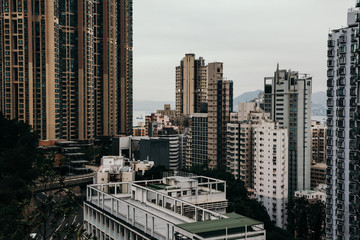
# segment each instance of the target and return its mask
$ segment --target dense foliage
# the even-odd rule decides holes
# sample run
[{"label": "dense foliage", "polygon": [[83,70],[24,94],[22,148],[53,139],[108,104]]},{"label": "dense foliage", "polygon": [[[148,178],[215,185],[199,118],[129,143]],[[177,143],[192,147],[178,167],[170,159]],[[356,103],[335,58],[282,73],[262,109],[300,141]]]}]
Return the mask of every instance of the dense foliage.
[{"label": "dense foliage", "polygon": [[0,113],[0,167],[1,171],[0,178],[0,239],[24,239],[24,230],[27,230],[31,227],[28,223],[28,219],[24,218],[26,208],[32,196],[30,187],[38,175],[37,163],[36,162],[39,156],[39,152],[37,148],[38,141],[37,134],[32,131],[30,125],[14,120],[6,120]]},{"label": "dense foliage", "polygon": [[[68,239],[72,239],[78,234],[75,227],[70,224],[61,231],[55,231],[60,218],[72,216],[77,213],[74,208],[75,198],[71,190],[65,188],[63,183],[64,177],[60,176],[59,172],[54,168],[55,156],[51,155],[45,156],[42,151],[38,148],[38,137],[37,133],[33,131],[29,125],[15,120],[7,120],[0,113],[0,166],[1,170],[0,179],[0,240],[18,239],[21,240],[28,239],[31,232],[37,227],[42,238],[49,239],[51,235],[53,239],[62,239],[66,236]],[[33,190],[37,183],[47,186],[52,184],[56,184],[57,190],[35,193]]]},{"label": "dense foliage", "polygon": [[297,198],[289,201],[288,208],[288,227],[289,231],[295,234],[298,238],[305,239],[321,239],[325,234],[325,206],[322,202],[318,201],[314,202],[310,202],[304,198]]}]

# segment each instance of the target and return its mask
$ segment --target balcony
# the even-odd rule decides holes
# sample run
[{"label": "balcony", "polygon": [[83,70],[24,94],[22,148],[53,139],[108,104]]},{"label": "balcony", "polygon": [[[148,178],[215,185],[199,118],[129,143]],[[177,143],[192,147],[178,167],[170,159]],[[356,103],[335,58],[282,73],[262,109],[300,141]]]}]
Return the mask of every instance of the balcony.
[{"label": "balcony", "polygon": [[355,36],[358,37],[360,36],[360,30],[358,29],[356,29],[355,32]]},{"label": "balcony", "polygon": [[[360,14],[358,12],[356,15],[356,20],[355,18],[356,22],[360,22]],[[358,4],[357,3],[357,5],[358,5]]]},{"label": "balcony", "polygon": [[338,79],[337,80],[337,86],[345,86],[345,78],[340,78]]},{"label": "balcony", "polygon": [[[347,36],[343,35],[339,37],[339,43],[343,43],[341,44],[346,43],[346,37]],[[341,49],[340,47],[340,51],[343,51]],[[345,49],[345,46],[344,47]]]},{"label": "balcony", "polygon": [[359,45],[357,44],[352,44],[351,47],[351,53],[355,53],[359,51]]},{"label": "balcony", "polygon": [[346,68],[344,67],[342,67],[338,69],[338,75],[342,76],[346,75]]},{"label": "balcony", "polygon": [[335,54],[334,50],[328,50],[328,57],[334,57],[335,55]]}]

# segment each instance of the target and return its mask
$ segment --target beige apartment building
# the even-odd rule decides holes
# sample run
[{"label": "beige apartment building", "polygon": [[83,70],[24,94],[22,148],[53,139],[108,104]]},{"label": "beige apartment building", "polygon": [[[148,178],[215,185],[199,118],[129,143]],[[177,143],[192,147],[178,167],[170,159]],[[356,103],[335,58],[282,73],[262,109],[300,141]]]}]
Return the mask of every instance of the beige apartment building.
[{"label": "beige apartment building", "polygon": [[[118,75],[132,82],[132,0],[110,1],[87,0],[76,2],[68,0],[60,1],[51,0],[29,1],[12,1],[4,1],[0,13],[0,111],[9,119],[15,118],[28,123],[39,133],[41,139],[52,139],[61,138],[71,140],[90,140],[98,136],[113,136],[121,132],[131,134],[132,122],[132,84],[128,83],[129,86],[119,86]],[[118,16],[127,27],[121,27],[121,31],[127,40],[126,51],[117,52],[119,40],[118,31],[119,25]],[[123,112],[125,108],[123,102],[128,106],[125,114],[119,114],[120,110]],[[119,64],[126,67],[121,70],[117,70]],[[131,122],[119,120],[130,117]],[[125,93],[118,91],[126,87]]]},{"label": "beige apartment building", "polygon": [[[118,125],[127,125],[119,122],[119,106],[124,98],[133,97],[130,89],[126,90],[128,94],[121,94],[117,92],[119,88],[117,78],[121,72],[116,70],[118,65],[117,15],[122,16],[115,1],[96,1],[84,0],[76,2],[68,0],[60,1],[53,0],[27,1],[13,0],[15,1],[2,1],[2,7],[0,11],[0,111],[9,119],[15,118],[28,123],[39,133],[41,139],[52,139],[61,138],[71,140],[90,140],[98,136],[115,136],[119,131]],[[131,68],[124,70],[130,75],[126,78],[131,78],[132,72],[132,57],[128,54],[122,64],[128,60],[128,64]],[[132,1],[123,0],[118,2],[127,2],[126,6],[132,6]],[[133,28],[131,24],[126,30],[122,29],[123,34]],[[127,18],[132,21],[132,14],[126,14]],[[132,11],[132,7],[127,7],[127,11]],[[101,11],[108,8],[110,11]]]},{"label": "beige apartment building", "polygon": [[198,59],[195,58],[195,54],[186,54],[184,58],[181,60],[180,65],[176,67],[176,116],[187,116],[200,112],[200,107],[201,103],[207,102],[207,67],[205,64],[205,60],[201,57]]},{"label": "beige apartment building", "polygon": [[[41,1],[41,7],[32,9],[31,1],[19,7],[16,5],[16,1],[2,1],[0,13],[0,111],[9,119],[16,119],[32,124],[35,130],[37,130],[42,138],[55,138],[59,136],[60,122],[60,98],[59,94],[60,90],[59,79],[59,65],[55,60],[55,55],[59,55],[59,18],[55,15],[54,0],[48,1]],[[51,81],[45,80],[51,77]],[[30,14],[32,10],[35,14]]]},{"label": "beige apartment building", "polygon": [[255,103],[238,103],[238,112],[231,113],[230,117],[230,121],[227,125],[226,160],[226,165],[227,171],[233,174],[235,178],[243,180],[247,188],[253,188],[253,159],[252,155],[253,145],[252,130],[265,120],[269,121],[270,119],[269,114],[266,113],[259,108],[257,108]]},{"label": "beige apartment building", "polygon": [[[110,17],[109,22],[115,19],[117,20],[116,31],[112,32],[117,34],[117,41],[112,45],[117,47],[117,58],[113,60],[117,62],[117,98],[116,96],[117,104],[117,133],[123,135],[131,135],[133,124],[133,0],[117,0],[115,1],[100,1],[103,2],[114,2],[117,6],[117,14]],[[110,66],[110,72],[114,71]]]},{"label": "beige apartment building", "polygon": [[157,110],[156,113],[163,115],[165,115],[169,117],[171,119],[173,119],[176,115],[176,110],[172,109],[171,110],[171,105],[169,104],[164,104],[164,109]]},{"label": "beige apartment building", "polygon": [[311,129],[312,143],[311,141],[312,162],[321,163],[325,163],[326,161],[326,131],[327,127],[323,124],[322,124],[318,121],[311,121]]},{"label": "beige apartment building", "polygon": [[232,112],[233,104],[233,82],[229,80],[223,80],[223,63],[220,62],[208,63],[208,153],[209,167],[214,168],[225,165],[226,161],[226,125],[230,120],[230,113]]}]

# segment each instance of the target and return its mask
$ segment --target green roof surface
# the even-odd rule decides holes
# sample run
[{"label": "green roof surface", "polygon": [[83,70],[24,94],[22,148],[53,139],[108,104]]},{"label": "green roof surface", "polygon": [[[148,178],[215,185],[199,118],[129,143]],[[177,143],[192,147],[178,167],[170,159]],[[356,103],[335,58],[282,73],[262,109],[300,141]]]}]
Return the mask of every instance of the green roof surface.
[{"label": "green roof surface", "polygon": [[258,224],[263,224],[262,222],[234,213],[231,213],[224,215],[230,218],[219,219],[217,220],[210,220],[198,222],[188,223],[176,225],[179,227],[189,232],[205,237],[220,235],[224,235],[227,227],[229,234],[236,233],[245,232],[245,226],[249,227],[247,231],[251,231],[250,226]]}]

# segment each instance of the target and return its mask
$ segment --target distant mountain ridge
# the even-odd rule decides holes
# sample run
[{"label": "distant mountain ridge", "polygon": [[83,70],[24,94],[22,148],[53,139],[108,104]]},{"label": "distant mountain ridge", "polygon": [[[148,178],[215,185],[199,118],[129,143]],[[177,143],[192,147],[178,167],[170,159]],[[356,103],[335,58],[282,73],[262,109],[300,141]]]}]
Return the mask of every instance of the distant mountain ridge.
[{"label": "distant mountain ridge", "polygon": [[313,116],[326,116],[326,107],[327,109],[326,102],[327,99],[326,92],[320,91],[321,92],[316,92],[312,94],[312,102],[311,111]]},{"label": "distant mountain ridge", "polygon": [[[175,107],[175,101],[162,101],[140,100],[134,100],[134,111],[139,111],[156,112],[156,110],[163,109],[165,104],[171,104],[171,108],[174,109]],[[326,92],[320,91],[312,94],[312,104],[311,108],[313,116],[326,116],[326,102],[327,98],[326,96]],[[254,99],[258,97],[258,94],[263,90],[258,90],[250,92],[246,92],[233,99],[234,111],[237,111],[237,107],[239,102],[249,102]]]},{"label": "distant mountain ridge", "polygon": [[[327,99],[326,92],[320,91],[318,92],[312,93],[312,103],[311,108],[312,116],[326,116],[326,101]],[[237,97],[233,100],[234,111],[237,111],[237,107],[239,102],[249,102],[254,99],[258,97],[258,94],[263,91],[261,90],[258,90],[250,92],[246,92]]]},{"label": "distant mountain ridge", "polygon": [[237,97],[233,99],[233,105],[237,110],[238,103],[241,102],[249,102],[258,97],[259,93],[263,91],[261,90],[255,90],[257,91],[247,92],[246,92]]}]

